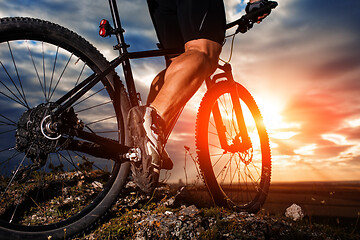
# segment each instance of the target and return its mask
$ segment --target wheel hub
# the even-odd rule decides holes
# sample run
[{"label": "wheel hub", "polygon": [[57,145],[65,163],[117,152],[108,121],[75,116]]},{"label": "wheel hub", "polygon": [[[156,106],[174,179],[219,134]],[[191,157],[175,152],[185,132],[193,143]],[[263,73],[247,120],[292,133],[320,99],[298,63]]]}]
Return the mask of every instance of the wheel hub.
[{"label": "wheel hub", "polygon": [[236,136],[235,138],[231,140],[231,144],[229,144],[228,151],[234,153],[238,153],[239,156],[241,160],[245,165],[249,165],[251,162],[253,158],[253,149],[251,144],[245,145],[247,144],[242,143],[240,136]]},{"label": "wheel hub", "polygon": [[253,148],[251,148],[243,152],[239,152],[239,155],[241,160],[245,165],[249,165],[252,162],[253,158]]},{"label": "wheel hub", "polygon": [[46,159],[48,154],[55,151],[58,145],[58,139],[62,136],[52,127],[57,124],[53,122],[50,113],[52,109],[56,108],[56,103],[47,103],[45,104],[41,104],[35,107],[24,112],[19,119],[17,126],[16,135],[16,149],[20,152],[24,152],[26,156],[32,159],[33,161],[37,159]]}]

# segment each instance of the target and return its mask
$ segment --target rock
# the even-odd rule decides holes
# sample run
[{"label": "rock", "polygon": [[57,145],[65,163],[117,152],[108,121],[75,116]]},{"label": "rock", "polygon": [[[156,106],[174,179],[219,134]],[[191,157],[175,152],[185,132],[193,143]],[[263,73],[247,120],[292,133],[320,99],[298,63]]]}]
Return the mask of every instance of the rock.
[{"label": "rock", "polygon": [[180,210],[179,214],[182,215],[190,217],[194,217],[195,215],[199,213],[199,212],[198,208],[194,205],[192,205],[190,206],[185,208],[181,210]]},{"label": "rock", "polygon": [[163,214],[168,215],[172,215],[174,213],[170,211],[165,211],[165,213]]},{"label": "rock", "polygon": [[[120,230],[126,225],[119,225],[119,231],[115,232],[113,224],[110,233],[107,231],[103,238],[99,236],[98,239],[135,239],[139,240],[154,239],[176,239],[180,240],[185,239],[222,239],[263,240],[267,239],[272,240],[280,240],[295,239],[307,239],[311,240],[328,239],[341,239],[339,238],[327,238],[328,236],[320,230],[296,224],[292,222],[303,218],[304,216],[300,206],[294,204],[289,207],[285,214],[289,219],[282,218],[278,219],[272,216],[260,214],[251,214],[243,212],[235,212],[221,208],[203,208],[193,203],[189,203],[189,199],[186,198],[190,193],[195,194],[186,188],[182,188],[178,191],[169,191],[167,187],[162,187],[157,190],[156,194],[151,198],[138,194],[131,195],[132,189],[126,189],[124,197],[119,200],[113,209],[117,212],[121,209],[125,215],[117,214],[121,220],[120,224],[128,224],[132,225],[125,231]],[[98,236],[99,232],[93,236]]]},{"label": "rock", "polygon": [[303,212],[302,211],[301,207],[295,204],[292,204],[291,206],[286,209],[285,216],[295,221],[301,220],[304,216]]},{"label": "rock", "polygon": [[92,182],[92,187],[96,189],[103,189],[103,184],[97,181],[93,181],[95,182]]}]

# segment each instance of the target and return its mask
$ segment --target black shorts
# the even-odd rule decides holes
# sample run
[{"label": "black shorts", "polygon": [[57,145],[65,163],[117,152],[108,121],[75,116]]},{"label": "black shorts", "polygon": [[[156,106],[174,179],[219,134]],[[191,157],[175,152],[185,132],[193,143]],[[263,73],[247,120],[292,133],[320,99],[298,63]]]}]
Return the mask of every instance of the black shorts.
[{"label": "black shorts", "polygon": [[226,20],[223,0],[147,0],[150,12],[158,38],[163,48],[182,48],[186,42],[197,39],[207,39],[223,44],[225,35],[226,25]]}]

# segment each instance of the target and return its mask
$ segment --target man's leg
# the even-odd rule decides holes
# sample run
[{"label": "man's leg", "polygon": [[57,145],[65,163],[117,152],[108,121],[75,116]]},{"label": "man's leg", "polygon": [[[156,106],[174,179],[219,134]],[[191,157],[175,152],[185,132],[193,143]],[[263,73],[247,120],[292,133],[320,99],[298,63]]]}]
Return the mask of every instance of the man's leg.
[{"label": "man's leg", "polygon": [[218,43],[207,39],[199,39],[190,41],[185,44],[185,52],[179,56],[173,59],[165,73],[163,86],[154,100],[151,104],[151,107],[155,108],[166,124],[170,124],[171,120],[176,114],[196,92],[206,78],[216,70],[217,65],[222,46]]},{"label": "man's leg", "polygon": [[160,74],[159,72],[153,80],[151,85],[150,88],[148,96],[146,105],[150,105],[154,100],[158,94],[164,83],[164,79],[165,75],[167,69],[165,69],[160,72]]},{"label": "man's leg", "polygon": [[158,80],[165,74],[163,86],[149,107],[143,106],[132,108],[129,113],[128,118],[130,134],[134,142],[134,146],[140,148],[141,152],[141,161],[136,162],[132,162],[132,175],[137,186],[145,193],[151,194],[155,187],[159,177],[159,172],[161,168],[164,150],[165,141],[164,134],[171,120],[181,108],[193,95],[198,89],[206,77],[213,73],[217,66],[219,55],[221,51],[221,45],[213,41],[202,39],[189,41],[185,45],[185,52],[179,56],[173,59],[168,69],[157,76]]}]

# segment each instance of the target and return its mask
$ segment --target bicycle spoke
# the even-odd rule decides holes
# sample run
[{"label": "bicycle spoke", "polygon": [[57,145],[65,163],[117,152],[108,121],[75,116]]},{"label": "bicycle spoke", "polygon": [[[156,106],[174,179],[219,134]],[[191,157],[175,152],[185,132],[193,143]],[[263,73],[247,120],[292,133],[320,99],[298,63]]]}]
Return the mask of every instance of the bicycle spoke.
[{"label": "bicycle spoke", "polygon": [[[11,161],[13,161],[11,160],[17,157],[17,156],[21,154],[22,153],[16,152],[14,152],[12,156],[7,159],[4,160],[0,162],[0,165],[2,165],[6,163],[9,163]],[[7,148],[0,151],[0,152],[9,151],[9,148]]]},{"label": "bicycle spoke", "polygon": [[248,184],[248,179],[245,177],[243,176],[246,175],[246,170],[244,165],[244,174],[241,174],[243,180],[244,186],[245,191],[244,191],[247,197],[246,199],[249,199],[249,192],[250,192]]},{"label": "bicycle spoke", "polygon": [[43,79],[44,89],[44,93],[46,101],[47,102],[49,102],[49,98],[48,100],[46,93],[47,92],[46,79],[46,74],[45,59],[44,43],[43,41],[42,44],[42,55],[43,65],[42,63],[43,67]]},{"label": "bicycle spoke", "polygon": [[[106,174],[109,172],[107,171],[106,171],[95,163],[93,163],[92,167],[93,165],[93,169],[94,168],[101,171],[102,172]],[[79,156],[81,155],[75,151],[72,151]],[[85,159],[85,161],[89,162],[89,161]],[[112,164],[114,161],[111,161]]]},{"label": "bicycle spoke", "polygon": [[77,171],[82,172],[85,176],[85,173],[78,168],[76,164],[74,162],[71,156],[68,151],[66,151],[69,156],[70,160],[61,153],[59,152],[57,156],[58,156],[59,161],[61,161],[59,156],[60,156],[66,160],[64,161],[66,161],[72,165]]},{"label": "bicycle spoke", "polygon": [[216,145],[212,144],[210,144],[208,145],[214,147],[218,149],[222,149],[221,145],[220,147]]},{"label": "bicycle spoke", "polygon": [[232,183],[235,177],[237,172],[238,172],[238,163],[236,159],[236,156],[238,155],[234,154],[234,162],[233,160],[234,164],[235,162],[236,168],[234,171],[233,176],[231,176],[231,172],[232,172],[230,169],[230,182]]},{"label": "bicycle spoke", "polygon": [[[86,66],[86,63],[84,63],[82,67],[78,77],[74,84],[74,88],[78,85],[79,82]],[[83,102],[88,99],[83,99],[83,100],[74,104],[73,103],[73,107],[81,103],[82,102]],[[74,89],[73,90],[68,93],[70,93],[69,96],[71,96],[75,93],[76,93],[75,89]],[[80,62],[80,59],[79,59],[75,62],[75,66],[78,62],[79,60]]]},{"label": "bicycle spoke", "polygon": [[[241,187],[241,183],[240,179],[241,169],[240,170],[241,161],[239,158],[237,162],[235,159],[236,166],[236,170],[234,174],[234,177],[237,176],[237,184],[238,190],[237,192],[242,194]],[[239,199],[239,198],[240,197],[236,198]]]},{"label": "bicycle spoke", "polygon": [[61,153],[58,154],[58,156],[60,156],[73,166],[74,168],[75,169],[85,175],[85,172],[84,172],[79,168],[78,167],[73,160],[73,159],[70,154],[69,151],[66,151],[66,152],[68,155],[68,157],[67,157]]},{"label": "bicycle spoke", "polygon": [[237,200],[241,199],[239,195],[240,192],[242,196],[241,185],[240,177],[241,171],[241,159],[236,157],[238,155],[235,155],[235,169],[233,177],[233,181],[236,176],[237,178],[237,182],[236,186],[238,189],[238,191],[235,191],[238,193],[236,198]]},{"label": "bicycle spoke", "polygon": [[97,123],[109,120],[110,119],[116,118],[116,116],[111,116],[109,117],[108,117],[94,121],[86,124],[85,126],[87,126]]},{"label": "bicycle spoke", "polygon": [[[86,64],[84,63],[82,68],[76,81],[74,86],[76,87],[78,84],[82,75],[85,68]],[[78,59],[75,64],[77,64],[77,62],[81,59]]]},{"label": "bicycle spoke", "polygon": [[[9,121],[11,123],[8,123],[8,125],[15,126],[17,126],[17,123],[7,117],[2,114],[0,114],[0,118],[1,117]],[[1,121],[3,123],[7,123],[2,121]]]},{"label": "bicycle spoke", "polygon": [[220,175],[224,170],[225,168],[226,170],[226,167],[231,160],[232,157],[230,157],[228,161],[225,163],[224,168],[223,166],[219,172],[219,173],[216,177],[217,179]]},{"label": "bicycle spoke", "polygon": [[234,155],[232,153],[228,161],[224,167],[224,169],[226,168],[225,174],[223,175],[225,175],[222,181],[223,182],[224,182],[227,176],[228,171],[229,173],[229,168],[231,172],[231,165],[232,159]]},{"label": "bicycle spoke", "polygon": [[[19,104],[29,109],[28,104],[24,102],[5,84],[4,84],[2,80],[0,80],[0,82],[14,97],[14,98],[9,96],[1,91],[0,93],[6,97]],[[22,99],[23,98],[16,85],[6,69],[2,62],[0,60],[0,64],[1,64],[3,68],[10,80],[13,84],[17,90]]]},{"label": "bicycle spoke", "polygon": [[20,77],[17,66],[15,62],[15,61],[11,47],[9,42],[7,42],[10,54],[11,54],[12,61],[15,69],[18,80],[22,93],[22,95],[20,92],[17,86],[12,80],[12,77],[11,80],[13,83],[19,94],[23,100],[25,105],[26,105],[28,109],[29,107],[29,106],[26,100],[26,98],[23,87],[21,82]]},{"label": "bicycle spoke", "polygon": [[44,99],[47,100],[46,94],[46,90],[45,90],[40,78],[38,71],[36,67],[36,65],[32,55],[32,53],[29,46],[28,41],[26,41],[28,50],[29,52],[30,57],[32,61],[33,66],[38,79],[40,85],[43,93],[44,95]]},{"label": "bicycle spoke", "polygon": [[215,123],[214,123],[211,121],[209,121],[209,123],[216,131],[216,127]]},{"label": "bicycle spoke", "polygon": [[[221,159],[221,158],[225,156],[225,154],[221,154],[221,155],[217,160],[212,166],[214,168]],[[213,156],[215,155],[210,155]]]},{"label": "bicycle spoke", "polygon": [[7,133],[16,131],[16,127],[15,129],[12,129],[5,131],[0,132],[0,135]]},{"label": "bicycle spoke", "polygon": [[255,178],[254,179],[253,175],[248,167],[249,166],[245,166],[248,171],[248,173],[246,174],[248,178],[252,181],[253,184],[257,184],[255,183],[260,179],[259,177],[256,181]]},{"label": "bicycle spoke", "polygon": [[223,153],[219,153],[217,154],[210,154],[210,156],[215,156],[213,157],[217,156],[221,156],[225,154]]},{"label": "bicycle spoke", "polygon": [[210,132],[210,130],[208,133],[213,135],[215,136],[219,135],[218,134],[214,132]]},{"label": "bicycle spoke", "polygon": [[[0,153],[7,151],[8,151],[15,148],[15,146],[14,146],[10,148],[5,148],[1,150],[0,149]],[[0,164],[1,164],[1,163],[0,162]]]},{"label": "bicycle spoke", "polygon": [[1,94],[13,101],[19,104],[20,105],[24,106],[26,108],[30,108],[24,104],[24,103],[13,98],[2,92],[0,92],[0,94]]},{"label": "bicycle spoke", "polygon": [[104,88],[103,88],[99,90],[89,96],[74,104],[73,107],[74,107],[84,102],[92,97],[96,95],[102,91],[106,89]]},{"label": "bicycle spoke", "polygon": [[15,177],[23,164],[26,158],[26,153],[17,168],[13,174],[13,175],[7,186],[4,191],[1,197],[1,199],[2,199],[4,195],[7,191],[7,190],[15,178]]},{"label": "bicycle spoke", "polygon": [[258,171],[261,170],[259,167],[254,164],[254,161],[251,161],[251,163],[253,166],[253,167],[255,170],[258,176],[261,176],[260,172]]},{"label": "bicycle spoke", "polygon": [[15,208],[9,221],[9,223],[13,223],[12,222],[15,216],[15,214],[19,205],[20,205],[20,203],[19,199],[21,199],[23,195],[24,191],[22,191],[20,196],[19,197],[17,203],[18,201],[18,203]]},{"label": "bicycle spoke", "polygon": [[86,111],[99,107],[103,106],[107,104],[112,103],[111,99],[110,101],[109,101],[95,105],[90,107],[75,111],[77,112],[75,113],[79,113],[85,111]]},{"label": "bicycle spoke", "polygon": [[[251,195],[251,189],[249,188],[248,179],[247,177],[246,179],[246,183],[247,191],[246,192],[248,197],[247,198],[247,199],[251,199],[252,198]],[[245,175],[249,175],[246,173],[246,169],[244,166],[244,169]]]},{"label": "bicycle spoke", "polygon": [[50,101],[50,97],[52,85],[55,71],[56,67],[57,60],[58,58],[59,48],[57,45],[56,53],[54,59],[53,69],[52,72],[49,86],[48,93],[48,101]]},{"label": "bicycle spoke", "polygon": [[49,101],[50,101],[54,93],[58,86],[58,85],[62,78],[68,66],[69,62],[70,62],[73,55],[73,53],[72,53],[69,58],[59,78],[57,81],[51,94],[49,97]]}]

